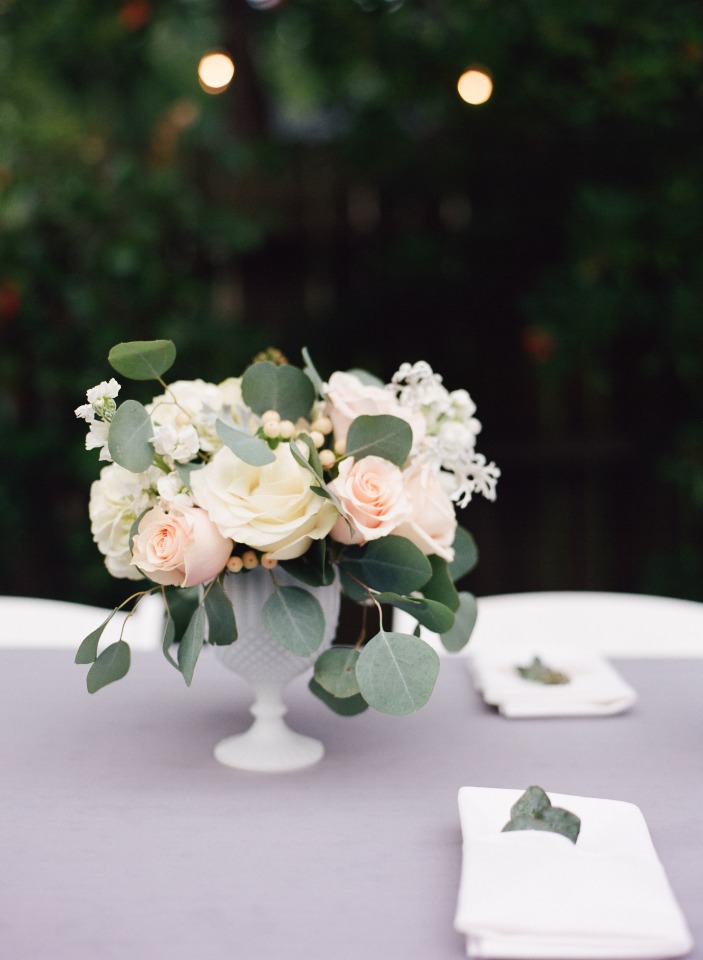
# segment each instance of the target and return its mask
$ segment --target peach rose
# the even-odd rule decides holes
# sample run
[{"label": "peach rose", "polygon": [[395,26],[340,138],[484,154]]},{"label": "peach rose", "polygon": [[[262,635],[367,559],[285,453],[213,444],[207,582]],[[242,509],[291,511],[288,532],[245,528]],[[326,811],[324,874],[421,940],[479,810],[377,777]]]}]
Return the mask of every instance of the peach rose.
[{"label": "peach rose", "polygon": [[408,538],[426,555],[437,554],[448,562],[454,559],[453,543],[457,526],[454,504],[443,487],[436,471],[426,464],[416,463],[403,472],[404,489],[411,503],[411,514],[394,529],[391,533]]},{"label": "peach rose", "polygon": [[325,387],[326,404],[323,412],[332,420],[335,440],[345,440],[352,421],[362,415],[392,415],[408,421],[412,429],[414,444],[418,444],[425,436],[425,425],[423,417],[400,404],[393,392],[383,387],[364,384],[353,374],[341,372],[334,372]]},{"label": "peach rose", "polygon": [[351,457],[340,462],[338,476],[329,484],[329,488],[336,494],[355,529],[353,538],[345,520],[340,517],[331,532],[331,538],[343,543],[364,543],[387,535],[410,514],[411,504],[405,491],[402,472],[396,465],[380,457],[371,455],[354,462]]},{"label": "peach rose", "polygon": [[167,512],[156,506],[145,514],[139,524],[137,534],[133,537],[132,563],[153,581],[160,584],[187,587],[198,585],[215,577],[223,569],[232,550],[233,541],[222,536],[205,511],[196,507],[187,507]]}]

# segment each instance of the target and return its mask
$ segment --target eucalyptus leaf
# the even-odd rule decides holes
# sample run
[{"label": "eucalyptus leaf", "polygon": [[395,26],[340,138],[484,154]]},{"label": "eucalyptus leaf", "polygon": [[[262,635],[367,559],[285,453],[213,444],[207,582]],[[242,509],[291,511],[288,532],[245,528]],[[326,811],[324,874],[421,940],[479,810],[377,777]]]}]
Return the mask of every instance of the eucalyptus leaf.
[{"label": "eucalyptus leaf", "polygon": [[359,685],[355,671],[360,652],[356,649],[344,646],[333,646],[321,654],[314,665],[314,678],[328,693],[339,698],[346,698],[360,694]]},{"label": "eucalyptus leaf", "polygon": [[284,647],[298,656],[305,657],[315,652],[323,642],[325,627],[324,613],[318,600],[307,590],[295,586],[278,587],[267,599],[261,611],[263,625],[268,633]]},{"label": "eucalyptus leaf", "polygon": [[426,556],[410,541],[406,538],[395,535],[390,535],[383,538],[371,541],[361,547],[357,546],[346,547],[340,556],[339,563],[340,569],[376,591],[407,595],[422,588],[432,575],[432,568]]},{"label": "eucalyptus leaf", "polygon": [[284,562],[284,567],[287,572],[302,582],[310,586],[325,586],[334,582],[335,576],[335,569],[329,559],[326,539],[313,540],[310,548],[301,556],[292,560]]},{"label": "eucalyptus leaf", "polygon": [[505,825],[502,832],[507,832],[523,830],[540,830],[560,833],[575,843],[580,832],[581,823],[580,818],[571,812],[559,807],[554,807],[545,791],[541,787],[534,785],[529,787],[513,805],[510,811],[510,819]]},{"label": "eucalyptus leaf", "polygon": [[[296,462],[310,472],[317,482],[317,487],[311,485],[311,490],[331,501],[346,520],[351,534],[355,531],[346,517],[344,508],[337,496],[326,486],[324,479],[318,453],[310,437],[301,433],[297,439],[290,442],[290,450]],[[309,458],[305,457],[298,447],[298,441],[303,443],[309,452]]]},{"label": "eucalyptus leaf", "polygon": [[460,599],[449,572],[448,562],[436,554],[427,556],[433,571],[431,578],[423,587],[422,592],[424,597],[441,603],[448,607],[454,612],[458,610],[460,605]]},{"label": "eucalyptus leaf", "polygon": [[458,526],[452,546],[455,553],[454,559],[448,565],[448,572],[451,580],[455,582],[474,568],[478,562],[478,548],[472,535],[464,527]]},{"label": "eucalyptus leaf", "polygon": [[373,455],[387,460],[400,467],[404,465],[412,448],[413,436],[411,427],[405,420],[391,415],[361,415],[353,420],[347,433],[345,455],[358,460]]},{"label": "eucalyptus leaf", "polygon": [[259,467],[272,463],[276,460],[276,456],[267,443],[259,437],[251,436],[230,426],[218,418],[215,425],[217,434],[226,446],[242,461],[252,466]]},{"label": "eucalyptus leaf", "polygon": [[213,582],[207,589],[203,600],[208,624],[208,642],[214,645],[223,646],[232,644],[237,638],[237,630],[233,606],[219,579]]},{"label": "eucalyptus leaf", "polygon": [[460,608],[455,612],[455,623],[448,631],[440,634],[440,639],[445,649],[451,652],[456,652],[462,649],[468,642],[476,623],[478,612],[476,599],[473,594],[463,591],[459,593]]},{"label": "eucalyptus leaf", "polygon": [[323,396],[323,381],[316,369],[308,351],[304,346],[301,352],[303,357],[304,363],[303,371],[308,377],[312,383],[317,395],[321,397]]},{"label": "eucalyptus leaf", "polygon": [[79,647],[76,653],[74,661],[77,664],[84,664],[96,662],[99,642],[106,627],[117,612],[115,608],[101,625],[84,638]]},{"label": "eucalyptus leaf", "polygon": [[413,598],[401,596],[394,593],[385,592],[376,595],[376,601],[393,606],[411,615],[423,626],[435,633],[444,633],[450,630],[455,622],[455,616],[452,610],[440,602],[423,598]]},{"label": "eucalyptus leaf", "polygon": [[368,704],[360,694],[344,698],[339,698],[334,696],[324,689],[313,677],[309,682],[309,690],[332,710],[339,715],[347,717],[358,715],[368,709]]},{"label": "eucalyptus leaf", "polygon": [[169,651],[175,642],[176,632],[176,625],[167,608],[162,639],[162,651],[165,657],[174,668],[180,669],[178,664]]},{"label": "eucalyptus leaf", "polygon": [[344,593],[348,598],[356,603],[364,603],[369,601],[369,591],[362,586],[351,576],[344,570],[340,568],[339,574],[341,587]]},{"label": "eucalyptus leaf", "polygon": [[131,655],[129,645],[123,640],[119,640],[105,648],[89,669],[86,680],[88,692],[92,694],[103,687],[124,677],[129,670]]},{"label": "eucalyptus leaf", "polygon": [[347,372],[355,377],[363,384],[368,386],[383,387],[385,386],[384,382],[379,378],[365,369],[359,368],[350,368]]},{"label": "eucalyptus leaf", "polygon": [[527,680],[545,685],[561,685],[568,684],[570,680],[569,676],[564,673],[549,666],[542,661],[540,657],[535,656],[531,662],[524,666],[517,666],[516,671],[522,678]]},{"label": "eucalyptus leaf", "polygon": [[176,463],[175,468],[181,480],[186,486],[190,486],[190,479],[193,472],[201,469],[205,464],[201,461],[191,461],[186,463]]},{"label": "eucalyptus leaf", "polygon": [[207,619],[203,605],[199,604],[194,612],[184,633],[181,638],[178,650],[178,665],[187,685],[191,685],[195,667],[200,653],[205,642]]},{"label": "eucalyptus leaf", "polygon": [[427,703],[435,686],[440,664],[438,655],[426,642],[414,636],[382,631],[368,642],[361,652],[356,669],[361,694],[370,705],[381,712],[399,716],[416,711]]},{"label": "eucalyptus leaf", "polygon": [[121,466],[133,473],[142,473],[152,464],[154,457],[154,449],[150,441],[153,435],[153,429],[149,415],[144,406],[131,398],[119,405],[110,424],[108,436],[108,447],[113,460]]},{"label": "eucalyptus leaf", "polygon": [[284,418],[294,422],[300,418],[308,418],[316,396],[315,389],[309,377],[302,370],[287,364],[278,366],[266,360],[252,364],[242,376],[241,386],[243,401],[259,416],[268,410],[275,410]]},{"label": "eucalyptus leaf", "polygon": [[108,361],[115,370],[122,375],[134,380],[142,380],[159,379],[174,363],[176,356],[176,346],[171,340],[155,340],[153,341],[141,341],[125,342],[115,345],[109,352]]}]

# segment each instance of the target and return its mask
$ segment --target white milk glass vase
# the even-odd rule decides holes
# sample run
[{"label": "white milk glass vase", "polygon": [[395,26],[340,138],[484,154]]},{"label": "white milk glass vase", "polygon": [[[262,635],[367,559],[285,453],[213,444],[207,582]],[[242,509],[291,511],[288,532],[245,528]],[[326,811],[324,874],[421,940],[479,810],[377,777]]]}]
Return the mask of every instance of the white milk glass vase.
[{"label": "white milk glass vase", "polygon": [[340,587],[337,578],[330,586],[314,587],[305,585],[287,573],[280,566],[271,571],[279,586],[297,586],[310,592],[320,603],[326,620],[323,644],[313,655],[301,657],[287,650],[264,629],[261,616],[262,606],[276,588],[270,571],[260,567],[250,571],[225,575],[224,588],[233,605],[239,638],[230,645],[213,647],[222,664],[245,679],[254,688],[255,698],[250,709],[255,721],[245,732],[228,737],[217,744],[214,750],[215,758],[223,764],[240,769],[267,772],[295,770],[317,763],[324,755],[324,746],[320,741],[295,732],[283,720],[287,710],[283,700],[283,691],[287,684],[310,667],[323,649],[330,645],[336,633],[340,606]]}]

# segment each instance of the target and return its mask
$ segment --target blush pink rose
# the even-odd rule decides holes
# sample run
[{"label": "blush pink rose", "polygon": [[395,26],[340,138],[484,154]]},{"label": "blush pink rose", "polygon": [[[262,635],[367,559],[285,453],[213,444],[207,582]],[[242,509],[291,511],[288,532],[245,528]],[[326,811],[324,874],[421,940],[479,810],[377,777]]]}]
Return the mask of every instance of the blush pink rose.
[{"label": "blush pink rose", "polygon": [[160,584],[187,587],[198,585],[217,576],[225,566],[233,547],[233,541],[223,537],[203,509],[196,507],[187,507],[167,512],[156,506],[143,515],[133,540],[131,562],[153,581]]},{"label": "blush pink rose", "polygon": [[454,560],[454,551],[452,546],[456,533],[457,523],[454,504],[443,487],[436,471],[424,464],[416,463],[403,472],[404,487],[411,504],[411,514],[393,529],[392,533],[409,539],[426,555],[437,554],[448,562]]},{"label": "blush pink rose", "polygon": [[352,421],[362,415],[392,415],[403,419],[410,424],[413,431],[413,440],[416,446],[425,436],[425,423],[422,416],[401,405],[395,395],[384,387],[364,384],[353,374],[342,372],[334,372],[330,378],[325,390],[326,401],[325,412],[332,422],[335,440],[345,440]]},{"label": "blush pink rose", "polygon": [[345,513],[352,522],[355,532],[353,537],[344,518],[340,518],[332,529],[330,534],[333,539],[346,544],[355,543],[361,544],[388,535],[411,512],[411,503],[405,491],[402,472],[398,467],[383,458],[373,455],[354,461],[351,457],[340,463],[338,476],[328,485],[340,501]]}]

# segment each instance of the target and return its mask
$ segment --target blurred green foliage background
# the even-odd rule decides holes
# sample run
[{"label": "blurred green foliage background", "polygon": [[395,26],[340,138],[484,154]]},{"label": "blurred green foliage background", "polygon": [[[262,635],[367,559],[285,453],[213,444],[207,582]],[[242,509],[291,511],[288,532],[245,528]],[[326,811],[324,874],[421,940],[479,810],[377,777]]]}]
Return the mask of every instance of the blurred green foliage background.
[{"label": "blurred green foliage background", "polygon": [[[72,415],[89,387],[110,376],[106,352],[115,341],[170,336],[180,349],[174,377],[217,379],[240,372],[256,351],[275,344],[296,361],[307,345],[321,374],[360,365],[387,379],[403,360],[427,359],[452,388],[469,389],[484,427],[479,449],[503,468],[497,504],[471,503],[461,521],[477,536],[482,558],[469,587],[480,594],[539,589],[625,590],[703,599],[703,7],[696,0],[270,0],[63,0],[0,0],[0,523],[1,591],[109,604],[123,595],[91,541],[87,513],[88,487],[99,471],[95,453],[83,450],[84,428]],[[237,69],[227,92],[210,96],[197,83],[197,62],[215,47],[229,51]],[[456,95],[457,77],[474,62],[491,71],[495,94],[482,106],[469,106]]]}]

